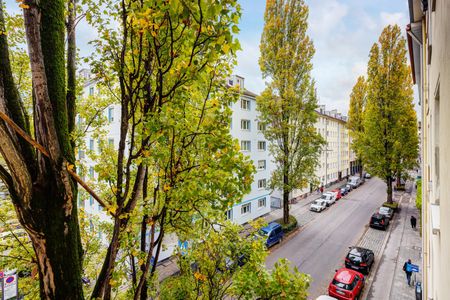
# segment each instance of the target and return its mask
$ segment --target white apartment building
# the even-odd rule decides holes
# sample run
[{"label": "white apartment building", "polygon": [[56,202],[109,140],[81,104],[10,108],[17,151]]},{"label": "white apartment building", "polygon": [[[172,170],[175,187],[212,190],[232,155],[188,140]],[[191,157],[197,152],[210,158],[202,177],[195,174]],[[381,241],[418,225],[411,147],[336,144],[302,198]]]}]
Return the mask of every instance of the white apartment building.
[{"label": "white apartment building", "polygon": [[406,28],[413,81],[417,86],[419,94],[419,103],[421,107],[421,120],[419,124],[422,179],[422,209],[421,216],[422,231],[423,299],[430,299],[439,300],[450,299],[450,287],[449,282],[450,272],[450,188],[448,184],[450,177],[450,169],[447,163],[450,158],[450,137],[447,131],[450,127],[450,101],[450,1],[438,0],[429,1],[409,0],[410,23]]},{"label": "white apartment building", "polygon": [[270,212],[271,206],[271,201],[277,201],[280,197],[274,196],[268,188],[268,184],[274,165],[270,158],[268,144],[261,130],[263,129],[258,122],[258,113],[256,109],[256,97],[257,95],[245,89],[245,81],[243,77],[235,75],[228,79],[229,86],[239,86],[242,92],[242,96],[237,102],[232,105],[232,118],[230,131],[232,136],[238,140],[241,147],[241,151],[250,157],[254,164],[257,171],[251,186],[251,192],[243,197],[241,202],[235,205],[227,211],[227,217],[237,223],[242,224],[255,219]]}]

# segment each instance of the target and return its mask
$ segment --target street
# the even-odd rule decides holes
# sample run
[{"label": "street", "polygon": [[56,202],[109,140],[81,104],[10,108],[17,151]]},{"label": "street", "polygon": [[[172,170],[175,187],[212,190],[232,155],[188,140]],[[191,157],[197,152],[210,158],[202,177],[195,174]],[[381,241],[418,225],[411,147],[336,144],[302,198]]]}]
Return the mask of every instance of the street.
[{"label": "street", "polygon": [[349,246],[356,244],[363,233],[371,215],[386,200],[386,184],[378,178],[373,178],[340,200],[330,208],[319,214],[307,225],[293,237],[286,241],[283,245],[272,250],[266,261],[267,266],[271,268],[278,258],[287,258],[292,262],[292,266],[297,266],[301,272],[311,274],[312,280],[309,291],[311,299],[315,299],[318,295],[326,294],[328,285],[332,278],[335,270],[342,265]]}]

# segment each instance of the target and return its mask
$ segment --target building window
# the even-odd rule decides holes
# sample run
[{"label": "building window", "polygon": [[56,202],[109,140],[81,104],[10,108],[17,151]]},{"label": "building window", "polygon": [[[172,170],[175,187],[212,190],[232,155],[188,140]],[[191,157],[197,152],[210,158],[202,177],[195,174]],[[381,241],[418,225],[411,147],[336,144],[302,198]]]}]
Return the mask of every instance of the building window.
[{"label": "building window", "polygon": [[258,201],[258,207],[266,207],[266,199],[265,197],[260,199]]},{"label": "building window", "polygon": [[247,214],[251,212],[251,203],[246,203],[248,204],[243,204],[241,207],[241,213],[242,215]]},{"label": "building window", "polygon": [[248,130],[249,132],[250,128],[250,120],[248,120],[242,119],[241,122],[241,129],[244,130]]},{"label": "building window", "polygon": [[92,96],[94,95],[94,87],[90,87],[89,90],[89,95]]},{"label": "building window", "polygon": [[94,178],[94,169],[91,165],[91,167],[89,167],[89,176],[92,178]]},{"label": "building window", "polygon": [[265,170],[266,168],[266,160],[259,160],[258,163],[258,170]]},{"label": "building window", "polygon": [[79,159],[83,159],[85,156],[85,155],[84,151],[80,149],[78,152]]},{"label": "building window", "polygon": [[241,109],[246,110],[250,110],[250,100],[245,99],[241,99]]},{"label": "building window", "polygon": [[93,206],[94,202],[94,200],[91,194],[89,197],[89,200],[90,206]]},{"label": "building window", "polygon": [[112,107],[108,108],[108,120],[109,122],[113,122],[114,120],[114,109],[115,108]]},{"label": "building window", "polygon": [[266,129],[266,125],[261,122],[258,122],[258,131],[264,131]]},{"label": "building window", "polygon": [[259,189],[263,189],[266,188],[266,179],[261,179],[259,180],[258,181],[258,187]]},{"label": "building window", "polygon": [[233,218],[233,211],[234,210],[230,209],[226,211],[226,219],[228,220],[232,220]]},{"label": "building window", "polygon": [[113,138],[109,138],[108,141],[109,146],[114,147],[114,139]]},{"label": "building window", "polygon": [[89,141],[89,150],[93,151],[94,149],[94,141],[95,140],[91,139]]},{"label": "building window", "polygon": [[244,151],[251,151],[251,142],[249,141],[244,140],[242,141],[241,142],[241,150]]},{"label": "building window", "polygon": [[266,149],[266,142],[264,141],[258,141],[258,150],[265,151]]}]

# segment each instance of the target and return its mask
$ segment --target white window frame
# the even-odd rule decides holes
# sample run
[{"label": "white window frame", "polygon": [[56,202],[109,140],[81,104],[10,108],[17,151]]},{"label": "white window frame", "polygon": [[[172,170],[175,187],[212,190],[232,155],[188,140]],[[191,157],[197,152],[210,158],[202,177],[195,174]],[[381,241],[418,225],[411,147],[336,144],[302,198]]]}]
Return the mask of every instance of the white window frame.
[{"label": "white window frame", "polygon": [[[266,151],[266,141],[258,141],[258,150],[261,151]],[[260,146],[264,145],[263,146],[263,147]]]},{"label": "white window frame", "polygon": [[[266,201],[266,197],[265,197],[258,199],[258,208],[262,208],[266,207],[267,203]],[[261,204],[262,203],[264,204]]]},{"label": "white window frame", "polygon": [[233,220],[233,209],[231,208],[227,210],[226,213],[226,219],[229,220]]},{"label": "white window frame", "polygon": [[258,189],[265,189],[267,185],[267,181],[264,177],[263,179],[259,179],[258,182]]},{"label": "white window frame", "polygon": [[241,151],[251,151],[251,141],[247,140],[241,140]]},{"label": "white window frame", "polygon": [[257,127],[258,131],[262,132],[263,131],[266,129],[265,123],[264,125],[262,122],[258,122],[258,126]]},{"label": "white window frame", "polygon": [[243,110],[250,111],[251,107],[251,101],[249,99],[241,98],[241,109]]},{"label": "white window frame", "polygon": [[250,131],[251,129],[251,121],[247,119],[241,119],[241,130]]},{"label": "white window frame", "polygon": [[[258,160],[258,167],[257,165],[258,170],[266,170],[267,166],[266,160]],[[260,166],[263,164],[263,167]]]},{"label": "white window frame", "polygon": [[241,206],[241,215],[246,215],[251,213],[251,203],[246,203],[242,205]]},{"label": "white window frame", "polygon": [[110,123],[114,121],[114,107],[109,107],[108,110],[108,120]]}]

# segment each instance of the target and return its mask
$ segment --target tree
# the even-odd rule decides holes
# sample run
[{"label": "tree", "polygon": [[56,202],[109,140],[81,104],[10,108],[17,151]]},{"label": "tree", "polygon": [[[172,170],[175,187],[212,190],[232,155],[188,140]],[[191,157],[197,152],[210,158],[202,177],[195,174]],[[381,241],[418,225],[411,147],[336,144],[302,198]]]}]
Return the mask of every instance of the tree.
[{"label": "tree", "polygon": [[415,165],[418,151],[417,123],[413,103],[412,83],[406,56],[405,40],[401,35],[400,26],[389,26],[385,27],[377,42],[373,45],[370,54],[367,72],[367,102],[364,114],[364,156],[365,164],[368,170],[386,181],[387,187],[387,201],[392,204],[392,179],[395,174],[401,175],[406,170]]},{"label": "tree", "polygon": [[25,29],[32,77],[33,111],[33,133],[30,129],[29,120],[15,83],[10,64],[7,38],[4,26],[3,3],[0,1],[0,84],[0,111],[14,122],[25,134],[34,138],[43,148],[38,152],[8,123],[0,120],[0,152],[6,163],[0,166],[0,177],[7,186],[20,222],[30,237],[36,256],[40,281],[40,297],[47,299],[83,299],[83,293],[80,277],[81,271],[81,248],[76,199],[76,185],[70,176],[67,167],[75,162],[73,149],[71,145],[69,129],[70,120],[67,111],[71,109],[71,103],[66,103],[65,59],[64,55],[65,21],[65,2],[61,0],[36,2],[32,0],[19,4],[23,8]]},{"label": "tree", "polygon": [[270,182],[271,188],[280,188],[283,192],[283,217],[284,223],[288,223],[289,211],[289,194],[294,189],[306,187],[313,179],[323,138],[315,131],[317,100],[313,81],[310,74],[312,67],[311,61],[314,53],[313,43],[306,33],[307,27],[308,9],[303,0],[270,0],[266,2],[265,23],[260,45],[261,55],[259,62],[263,77],[272,79],[256,102],[260,116],[259,121],[266,126],[264,133],[265,137],[271,142],[270,150],[278,167],[272,175]]},{"label": "tree", "polygon": [[356,83],[353,88],[350,97],[350,104],[348,120],[347,126],[350,131],[350,135],[352,139],[352,148],[360,162],[361,166],[360,177],[362,178],[363,174],[363,170],[362,157],[364,154],[363,144],[364,134],[364,124],[363,120],[365,104],[366,100],[366,84],[363,76],[359,76]]}]

